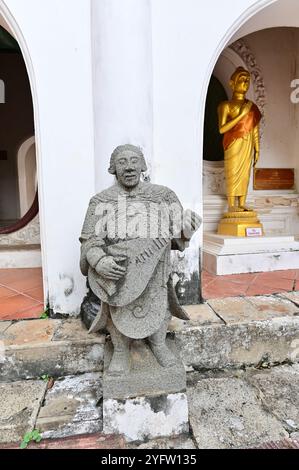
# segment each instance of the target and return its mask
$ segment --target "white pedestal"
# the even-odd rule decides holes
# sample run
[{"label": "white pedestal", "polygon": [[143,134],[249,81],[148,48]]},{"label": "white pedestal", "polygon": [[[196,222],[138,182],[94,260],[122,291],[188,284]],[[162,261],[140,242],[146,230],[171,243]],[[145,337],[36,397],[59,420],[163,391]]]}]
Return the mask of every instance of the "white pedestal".
[{"label": "white pedestal", "polygon": [[204,233],[203,264],[203,268],[210,273],[218,275],[224,275],[257,272],[265,272],[278,270],[299,269],[299,243],[294,236],[270,236],[253,238],[224,236],[211,233]]},{"label": "white pedestal", "polygon": [[110,434],[123,435],[127,441],[141,441],[163,437],[169,437],[189,432],[189,425],[188,404],[186,390],[186,372],[176,346],[175,340],[168,338],[167,343],[168,347],[177,358],[177,362],[174,366],[166,368],[160,366],[145,341],[132,341],[130,348],[131,367],[126,374],[118,377],[109,374],[109,365],[111,360],[113,349],[111,342],[106,341],[104,357],[103,392],[103,434]]},{"label": "white pedestal", "polygon": [[167,395],[140,397],[122,400],[114,399],[104,399],[103,404],[103,416],[104,434],[110,434],[123,435],[128,442],[137,441],[143,441],[146,439],[153,439],[161,437],[169,437],[182,434],[189,432],[189,422],[187,397],[186,393],[177,393]]}]

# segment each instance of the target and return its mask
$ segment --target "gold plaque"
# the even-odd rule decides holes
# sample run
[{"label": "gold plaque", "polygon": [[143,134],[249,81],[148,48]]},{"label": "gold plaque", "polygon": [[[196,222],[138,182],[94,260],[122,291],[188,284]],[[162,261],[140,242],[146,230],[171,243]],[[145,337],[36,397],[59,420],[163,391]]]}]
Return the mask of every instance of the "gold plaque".
[{"label": "gold plaque", "polygon": [[281,169],[283,168],[275,169],[269,168],[265,169],[255,168],[254,171],[254,190],[289,190],[294,188],[294,182],[295,184],[294,175],[294,169]]}]

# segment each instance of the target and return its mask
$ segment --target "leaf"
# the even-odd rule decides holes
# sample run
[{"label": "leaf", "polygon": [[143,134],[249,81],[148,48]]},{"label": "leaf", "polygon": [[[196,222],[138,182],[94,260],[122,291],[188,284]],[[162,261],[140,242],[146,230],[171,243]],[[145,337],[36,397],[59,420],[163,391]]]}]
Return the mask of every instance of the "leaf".
[{"label": "leaf", "polygon": [[26,449],[28,445],[28,443],[24,441],[23,440],[20,446],[20,449]]},{"label": "leaf", "polygon": [[23,439],[23,441],[27,443],[27,444],[31,441],[32,437],[32,433],[29,433],[25,434],[25,435]]},{"label": "leaf", "polygon": [[36,439],[36,443],[40,443],[42,440],[42,436],[40,436]]},{"label": "leaf", "polygon": [[35,430],[32,432],[32,440],[35,440],[40,437],[40,435],[39,431]]}]

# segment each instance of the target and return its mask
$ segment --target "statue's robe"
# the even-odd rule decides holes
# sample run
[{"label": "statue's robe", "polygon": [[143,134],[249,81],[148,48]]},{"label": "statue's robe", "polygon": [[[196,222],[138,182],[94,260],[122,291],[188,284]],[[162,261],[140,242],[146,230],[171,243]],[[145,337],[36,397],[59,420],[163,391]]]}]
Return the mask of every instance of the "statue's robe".
[{"label": "statue's robe", "polygon": [[[167,317],[173,315],[185,320],[189,318],[180,306],[172,282],[170,256],[171,249],[184,250],[189,240],[182,237],[182,225],[183,209],[175,193],[168,188],[147,183],[141,183],[129,192],[117,183],[110,188],[98,194],[91,199],[81,235],[81,273],[88,277],[90,288],[101,301],[101,309],[91,328],[92,333],[105,328],[109,315],[118,330],[126,336],[136,339],[142,339],[156,333]],[[91,266],[88,260],[91,250],[96,261],[107,255],[113,256],[121,266],[125,266],[127,270],[126,275],[118,281],[107,280],[96,272],[95,266]]]},{"label": "statue's robe", "polygon": [[247,195],[252,163],[252,157],[255,143],[259,138],[259,125],[261,118],[261,114],[257,106],[253,104],[249,113],[245,116],[229,131],[225,133],[223,143],[225,154],[224,160],[227,192],[228,197],[246,196]]}]

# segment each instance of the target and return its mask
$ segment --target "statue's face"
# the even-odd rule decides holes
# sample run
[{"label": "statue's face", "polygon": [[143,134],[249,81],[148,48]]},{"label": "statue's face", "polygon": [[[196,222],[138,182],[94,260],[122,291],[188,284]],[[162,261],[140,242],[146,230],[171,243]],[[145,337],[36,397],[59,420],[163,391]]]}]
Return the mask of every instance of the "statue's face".
[{"label": "statue's face", "polygon": [[138,185],[141,176],[142,170],[142,159],[135,153],[131,151],[126,151],[118,155],[115,161],[116,175],[118,180],[121,185],[127,188],[133,188]]},{"label": "statue's face", "polygon": [[250,85],[250,76],[251,75],[243,73],[245,74],[240,74],[238,78],[235,83],[234,87],[234,91],[238,93],[247,93],[249,89]]}]

